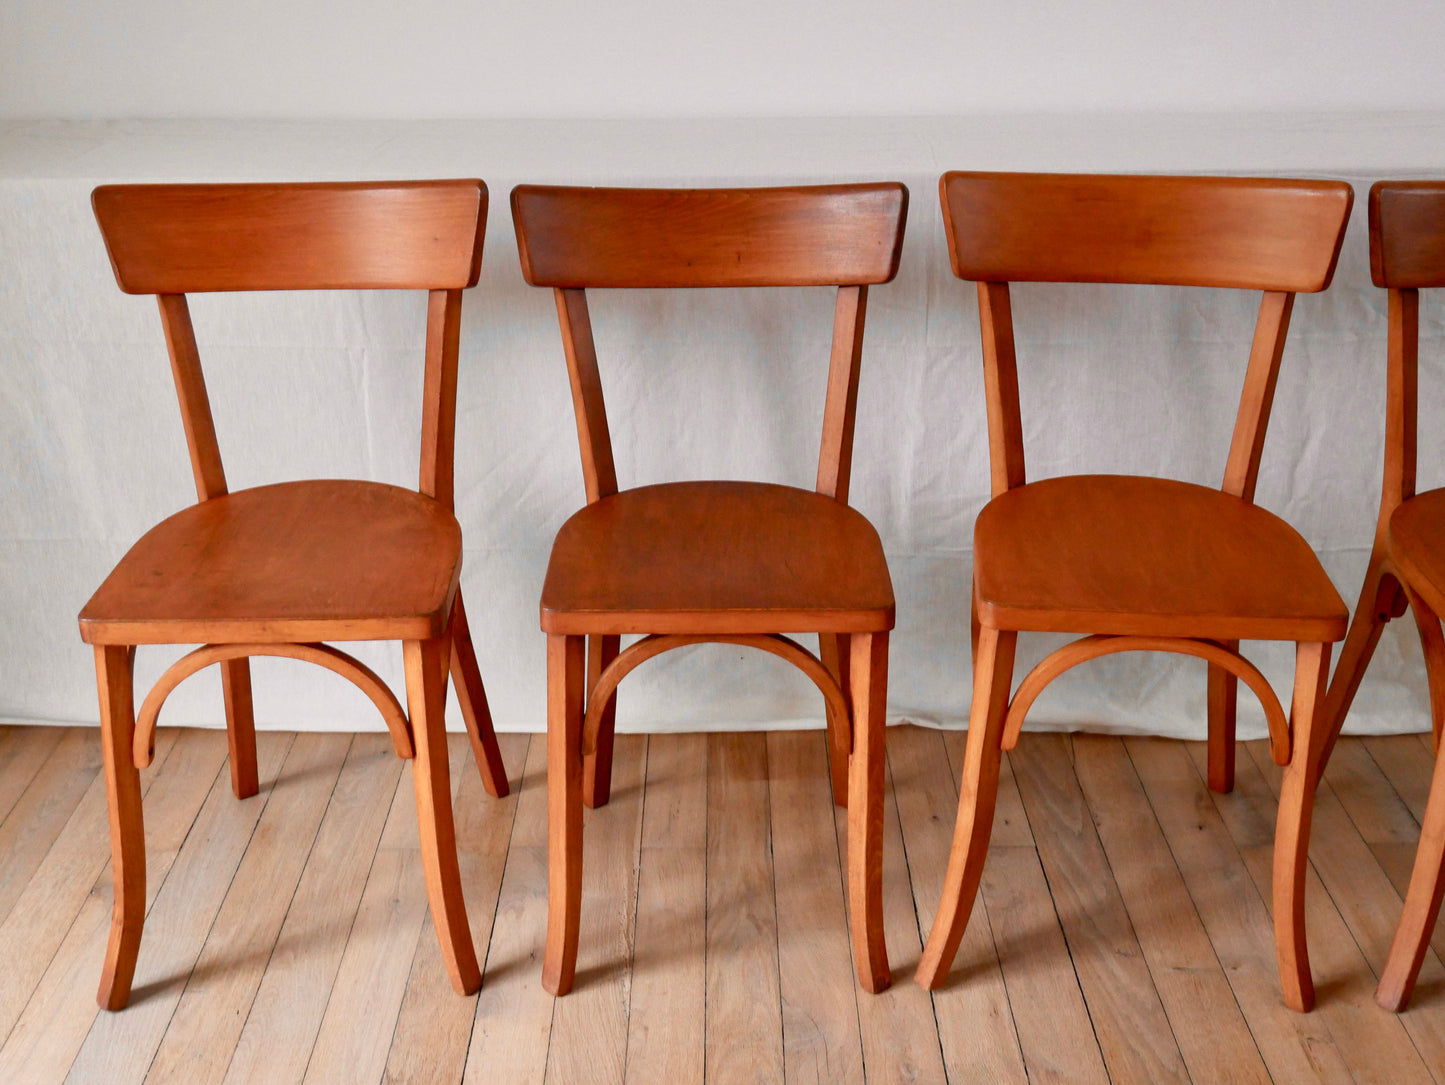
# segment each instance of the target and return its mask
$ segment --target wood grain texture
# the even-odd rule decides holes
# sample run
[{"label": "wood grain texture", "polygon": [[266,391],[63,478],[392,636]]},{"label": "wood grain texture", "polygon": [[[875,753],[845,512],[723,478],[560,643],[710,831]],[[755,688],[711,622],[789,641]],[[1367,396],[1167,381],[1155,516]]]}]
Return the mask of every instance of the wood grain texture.
[{"label": "wood grain texture", "polygon": [[563,525],[554,544],[541,599],[543,630],[550,633],[713,633],[859,632],[891,629],[895,613],[892,587],[878,534],[861,514],[824,495],[769,483],[708,481],[659,484],[623,491],[584,507]]},{"label": "wood grain texture", "polygon": [[[500,744],[510,760],[534,753],[501,811],[518,817],[500,826],[459,732],[447,739],[461,871],[479,944],[487,946],[486,983],[477,1001],[455,997],[426,910],[412,788],[381,734],[356,739],[367,751],[344,762],[351,735],[261,733],[257,749],[268,784],[254,803],[230,801],[224,735],[168,728],[142,781],[149,820],[148,923],[166,935],[141,950],[133,1009],[105,1015],[90,994],[110,915],[103,779],[98,774],[0,930],[9,954],[0,989],[4,1081],[218,1081],[227,1073],[273,1080],[566,1080],[701,1081],[706,1060],[742,1076],[885,1082],[1130,1080],[1140,1055],[1118,1057],[1120,992],[1098,981],[1100,970],[1146,968],[1167,1017],[1129,1035],[1153,1056],[1175,1051],[1194,1081],[1426,1082],[1445,1062],[1445,974],[1424,973],[1409,1012],[1396,1017],[1372,1006],[1373,970],[1382,961],[1414,851],[1413,814],[1423,815],[1432,759],[1424,736],[1344,741],[1318,793],[1307,905],[1321,999],[1316,1013],[1295,1015],[1279,999],[1268,909],[1275,814],[1283,775],[1260,740],[1243,744],[1233,794],[1211,794],[1202,742],[1029,735],[1000,764],[993,846],[953,980],[934,993],[904,983],[873,997],[851,985],[843,871],[848,812],[824,802],[824,734],[620,736],[614,803],[588,816],[594,827],[588,865],[587,937],[576,995],[559,1003],[537,983],[546,890],[545,742],[507,735]],[[890,736],[884,807],[884,895],[890,950],[910,968],[937,892],[968,735],[903,727]],[[1099,958],[1120,922],[1119,905],[1077,904],[1080,893],[1096,896],[1100,846],[1139,948],[1117,964]],[[340,830],[367,813],[370,855],[358,864]],[[706,1004],[709,968],[717,993],[760,995],[761,1006]],[[734,748],[710,768],[716,807],[708,813],[707,746]],[[636,886],[636,954],[623,949],[630,938],[629,886]],[[333,888],[355,916],[334,925]],[[371,773],[391,779],[382,790],[356,788]],[[1078,839],[1081,856],[1059,862],[1058,848]],[[777,954],[756,924],[775,923]],[[276,980],[292,993],[276,1016]],[[748,966],[771,958],[772,977]]]},{"label": "wood grain texture", "polygon": [[356,289],[412,288],[445,290],[472,287],[478,279],[487,207],[487,187],[479,180],[291,184],[221,184],[107,185],[94,190],[92,201],[119,285],[128,293],[157,294],[241,290]]},{"label": "wood grain texture", "polygon": [[533,285],[566,288],[678,288],[711,286],[858,285],[891,281],[897,270],[907,206],[907,189],[899,183],[738,189],[620,189],[521,185],[512,190],[511,200],[524,278]]},{"label": "wood grain texture", "polygon": [[268,642],[428,638],[443,632],[460,570],[461,533],[454,517],[433,500],[410,490],[378,483],[347,480],[309,480],[256,487],[184,508],[146,533],[123,558],[80,613],[81,638],[93,644]]},{"label": "wood grain texture", "polygon": [[1397,289],[1413,289],[1445,286],[1445,181],[1417,181],[1380,181],[1371,186],[1368,203],[1372,278],[1376,286]]},{"label": "wood grain texture", "polygon": [[1226,639],[1336,640],[1344,636],[1349,613],[1307,542],[1281,518],[1240,498],[1210,488],[1174,480],[1125,476],[1090,475],[1051,478],[1011,490],[987,504],[975,524],[976,581],[981,622],[1002,629]]},{"label": "wood grain texture", "polygon": [[940,191],[954,272],[959,278],[985,282],[1034,281],[1170,284],[1311,292],[1329,286],[1354,195],[1345,182],[1254,178],[949,172],[940,179]]}]

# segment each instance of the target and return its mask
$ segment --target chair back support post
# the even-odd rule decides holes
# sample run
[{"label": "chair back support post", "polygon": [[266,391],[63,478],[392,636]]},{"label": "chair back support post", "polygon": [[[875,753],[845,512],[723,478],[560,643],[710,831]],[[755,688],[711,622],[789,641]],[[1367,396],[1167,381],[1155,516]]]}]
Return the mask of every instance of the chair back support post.
[{"label": "chair back support post", "polygon": [[421,492],[434,498],[450,511],[454,506],[454,459],[456,396],[461,306],[461,290],[429,291],[419,486]]},{"label": "chair back support post", "polygon": [[1385,452],[1380,523],[1385,524],[1394,509],[1414,495],[1416,485],[1419,294],[1417,289],[1392,288],[1388,295],[1387,390]]},{"label": "chair back support post", "polygon": [[231,291],[421,289],[429,291],[419,488],[451,511],[454,501],[454,440],[461,292],[478,281],[488,203],[487,187],[479,180],[255,184],[107,185],[96,188],[91,200],[119,286],[127,293],[157,295],[199,499],[204,501],[228,492],[186,296],[190,293]]},{"label": "chair back support post", "polygon": [[1266,434],[1295,295],[1291,292],[1267,291],[1262,299],[1222,486],[1223,491],[1253,502]]},{"label": "chair back support post", "polygon": [[220,452],[187,300],[184,294],[158,294],[157,299],[199,501],[225,495],[228,491]]},{"label": "chair back support post", "polygon": [[846,504],[848,500],[859,379],[868,289],[866,285],[839,287],[836,298],[834,326],[816,490]]},{"label": "chair back support post", "polygon": [[980,281],[977,285],[983,355],[991,472],[991,496],[996,497],[1008,490],[1023,485],[1026,480],[1014,334],[1008,283]]},{"label": "chair back support post", "polygon": [[586,495],[589,504],[617,492],[618,487],[602,388],[588,307],[584,289],[556,288],[555,294],[575,413]]}]

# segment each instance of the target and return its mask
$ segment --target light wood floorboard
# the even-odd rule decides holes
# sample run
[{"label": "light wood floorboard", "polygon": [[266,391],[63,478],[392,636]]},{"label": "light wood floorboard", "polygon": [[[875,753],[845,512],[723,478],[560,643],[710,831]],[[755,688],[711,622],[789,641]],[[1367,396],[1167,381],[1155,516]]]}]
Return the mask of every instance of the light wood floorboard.
[{"label": "light wood floorboard", "polygon": [[1269,890],[1279,774],[1262,742],[1241,746],[1234,794],[1209,792],[1202,743],[1092,735],[1027,734],[1003,762],[990,856],[972,918],[948,982],[930,995],[910,982],[940,893],[958,795],[964,736],[905,726],[889,730],[883,900],[894,987],[870,997],[854,981],[845,890],[846,812],[832,805],[823,732],[617,736],[611,802],[586,814],[583,919],[576,990],[556,1001],[539,984],[546,911],[546,745],[538,736],[501,736],[513,793],[500,802],[486,795],[464,735],[448,736],[460,866],[484,987],[474,999],[453,993],[427,910],[409,766],[395,757],[387,735],[259,734],[260,795],[240,803],[231,796],[223,733],[164,728],[143,783],[148,854],[148,913],[130,1009],[108,1014],[94,1004],[111,903],[104,783],[94,731],[0,726],[0,1082],[665,1082],[1445,1082],[1445,964],[1429,954],[1409,1013],[1381,1012],[1371,997],[1400,909],[1434,762],[1428,735],[1343,740],[1319,789],[1306,907],[1320,1005],[1308,1016],[1284,1008],[1275,971]]}]

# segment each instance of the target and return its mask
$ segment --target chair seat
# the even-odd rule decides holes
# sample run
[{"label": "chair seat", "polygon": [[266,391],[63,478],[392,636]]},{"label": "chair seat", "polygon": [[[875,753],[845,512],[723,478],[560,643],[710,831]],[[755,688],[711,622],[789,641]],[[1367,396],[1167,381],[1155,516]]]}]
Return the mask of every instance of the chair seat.
[{"label": "chair seat", "polygon": [[997,496],[981,512],[975,528],[975,578],[980,622],[998,629],[1204,638],[1222,640],[1251,639],[1335,642],[1344,636],[1349,612],[1312,550],[1299,533],[1271,512],[1221,491],[1175,480],[1128,476],[1070,476],[1031,483]]},{"label": "chair seat", "polygon": [[442,633],[461,567],[461,532],[454,515],[432,498],[398,487],[366,481],[314,479],[248,489],[187,507],[151,529],[126,554],[80,613],[81,638],[95,644],[281,642],[377,639],[425,639]]},{"label": "chair seat", "polygon": [[1438,489],[1412,497],[1396,508],[1389,521],[1387,539],[1390,555],[1413,589],[1421,594],[1436,614],[1445,614],[1445,489]]},{"label": "chair seat", "polygon": [[864,516],[839,501],[811,491],[763,483],[706,480],[648,486],[612,494],[582,509],[562,525],[552,551],[541,600],[541,628],[552,634],[643,633],[746,634],[800,632],[859,633],[890,630],[895,622],[892,586],[878,534]]}]

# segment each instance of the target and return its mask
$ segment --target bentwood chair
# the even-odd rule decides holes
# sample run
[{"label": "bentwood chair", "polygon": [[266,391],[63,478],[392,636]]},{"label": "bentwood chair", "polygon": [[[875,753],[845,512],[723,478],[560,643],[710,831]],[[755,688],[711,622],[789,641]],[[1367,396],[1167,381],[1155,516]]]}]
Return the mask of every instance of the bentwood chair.
[{"label": "bentwood chair", "polygon": [[[898,267],[908,194],[898,183],[766,189],[642,190],[520,186],[511,193],[523,271],[529,284],[553,287],[572,389],[588,504],[565,523],[556,538],[541,597],[541,624],[548,641],[549,915],[543,980],[548,991],[563,995],[573,986],[581,899],[582,808],[608,801],[617,684],[633,667],[669,649],[704,641],[762,648],[792,663],[810,677],[826,697],[833,796],[848,807],[848,870],[854,958],[862,986],[876,992],[891,983],[881,917],[882,793],[888,633],[894,623],[894,595],[878,535],[865,518],[847,505],[855,409],[868,285],[891,281]],[[590,288],[677,288],[836,285],[835,323],[815,489],[722,480],[618,488],[585,291]],[[784,634],[819,633],[821,660]],[[622,634],[646,635],[619,654]]]},{"label": "bentwood chair", "polygon": [[[462,291],[478,280],[487,205],[486,187],[477,180],[390,183],[103,186],[92,199],[119,286],[128,293],[157,295],[199,501],[149,530],[120,561],[79,615],[81,637],[95,648],[112,845],[115,906],[98,1001],[110,1010],[128,1003],[146,906],[144,836],[138,771],[151,763],[158,710],[179,681],[214,662],[222,667],[233,792],[242,799],[258,792],[249,656],[282,656],[316,663],[355,683],[380,710],[399,756],[413,758],[421,853],[432,915],[453,986],[464,994],[481,984],[459,882],[443,715],[450,669],[485,786],[496,797],[508,789],[460,596],[461,532],[453,511],[453,454],[456,377]],[[300,481],[228,491],[185,294],[195,292],[313,289],[415,289],[428,290],[419,492],[367,481]],[[323,641],[403,640],[409,715],[374,671]],[[132,669],[136,644],[203,644],[166,670],[135,714]]]},{"label": "bentwood chair", "polygon": [[1325,719],[1330,725],[1327,758],[1387,621],[1411,609],[1421,639],[1429,684],[1436,763],[1416,857],[1403,912],[1375,997],[1381,1006],[1396,1012],[1408,1005],[1445,893],[1445,758],[1438,757],[1445,712],[1445,645],[1439,615],[1445,612],[1445,488],[1416,495],[1417,390],[1420,289],[1445,286],[1445,181],[1384,182],[1372,186],[1369,199],[1371,271],[1376,286],[1388,289],[1387,394],[1383,486],[1375,539],[1364,583],[1326,700]]},{"label": "bentwood chair", "polygon": [[[1353,195],[1344,183],[1228,178],[947,173],[940,184],[952,268],[958,277],[978,283],[993,496],[976,521],[973,590],[974,684],[959,810],[942,899],[916,976],[921,986],[940,986],[959,947],[979,884],[993,819],[1001,752],[1014,746],[1029,707],[1047,683],[1073,666],[1111,653],[1138,650],[1174,652],[1205,659],[1209,666],[1209,784],[1218,791],[1232,788],[1235,684],[1244,679],[1265,706],[1273,758],[1287,767],[1279,810],[1274,859],[1274,923],[1281,980],[1288,1005],[1306,1011],[1314,1000],[1304,932],[1303,898],[1311,808],[1324,735],[1319,717],[1331,643],[1343,637],[1348,612],[1308,544],[1287,523],[1253,503],[1264,439],[1295,292],[1323,290],[1331,280]],[[1023,281],[1170,284],[1264,291],[1221,490],[1152,477],[1081,475],[1026,482],[1009,283]],[[1261,673],[1237,653],[1241,638],[1297,642],[1293,712],[1289,722]],[[1009,701],[1017,633],[1031,631],[1084,634],[1038,663]]]}]

